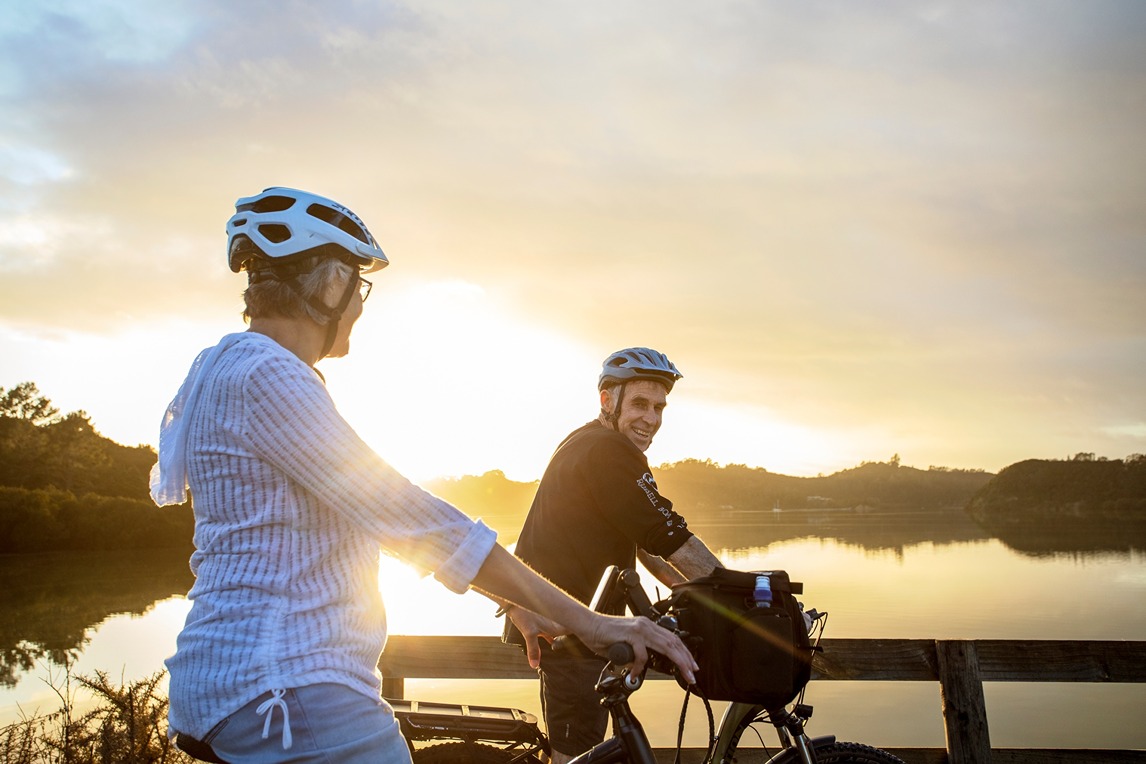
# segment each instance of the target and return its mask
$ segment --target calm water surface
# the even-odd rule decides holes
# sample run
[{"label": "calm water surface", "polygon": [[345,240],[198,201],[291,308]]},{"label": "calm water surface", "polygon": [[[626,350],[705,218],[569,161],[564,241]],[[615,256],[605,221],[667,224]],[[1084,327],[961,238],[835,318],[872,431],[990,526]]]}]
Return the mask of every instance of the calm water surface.
[{"label": "calm water surface", "polygon": [[[1132,549],[1106,550],[1068,538],[1050,548],[1022,551],[985,535],[956,512],[948,516],[902,515],[835,516],[787,512],[747,525],[734,517],[719,525],[694,525],[730,568],[783,568],[805,584],[805,604],[830,613],[826,637],[844,638],[1146,639],[1146,555]],[[0,724],[56,708],[65,665],[79,675],[100,670],[126,682],[161,670],[189,607],[183,595],[191,581],[185,562],[170,556],[47,555],[0,557]],[[1146,733],[1140,723],[1146,688],[1134,685],[990,683],[985,688],[993,746],[1146,748]],[[879,745],[942,746],[943,732],[937,683],[820,682],[811,684],[806,700],[815,707],[811,731]],[[492,603],[477,594],[459,596],[387,559],[379,572],[393,634],[499,634]],[[513,706],[539,714],[535,681],[407,680],[408,698]],[[682,694],[672,682],[650,682],[634,698],[634,706],[657,746],[674,744]],[[702,707],[690,703],[685,744],[700,745],[706,724]]]}]

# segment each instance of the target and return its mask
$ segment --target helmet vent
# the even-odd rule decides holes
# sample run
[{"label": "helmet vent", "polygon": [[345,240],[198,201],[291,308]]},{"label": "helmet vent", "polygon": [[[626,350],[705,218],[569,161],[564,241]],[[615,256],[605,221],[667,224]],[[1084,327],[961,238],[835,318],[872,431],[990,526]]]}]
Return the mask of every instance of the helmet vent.
[{"label": "helmet vent", "polygon": [[248,204],[238,205],[235,212],[241,212],[252,211],[258,213],[280,212],[289,209],[296,201],[289,197],[281,195],[272,195],[257,200]]},{"label": "helmet vent", "polygon": [[335,210],[320,204],[311,204],[307,210],[308,214],[337,228],[366,244],[371,244],[368,234],[352,219]]},{"label": "helmet vent", "polygon": [[291,231],[287,226],[279,224],[265,224],[258,227],[260,234],[273,243],[277,244],[286,241],[291,238]]}]

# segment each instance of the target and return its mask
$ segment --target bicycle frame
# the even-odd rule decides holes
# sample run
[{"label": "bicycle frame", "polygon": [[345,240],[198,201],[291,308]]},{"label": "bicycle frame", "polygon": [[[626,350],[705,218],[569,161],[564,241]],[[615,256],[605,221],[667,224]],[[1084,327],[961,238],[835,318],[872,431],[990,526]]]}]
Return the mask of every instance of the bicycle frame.
[{"label": "bicycle frame", "polygon": [[614,736],[573,759],[569,764],[656,764],[648,738],[639,721],[632,712],[627,698],[643,685],[643,676],[630,675],[627,671],[617,675],[610,672],[611,663],[602,674],[597,686],[598,691],[603,695],[602,703],[608,710],[613,724]]},{"label": "bicycle frame", "polygon": [[744,731],[764,713],[768,713],[769,721],[776,730],[782,750],[767,760],[772,764],[816,764],[815,749],[825,747],[835,743],[837,737],[830,735],[809,738],[805,733],[801,719],[785,709],[767,711],[763,706],[741,703],[730,703],[723,715],[717,730],[717,736],[711,760],[715,764],[733,764]]},{"label": "bicycle frame", "polygon": [[[612,674],[607,667],[598,686],[613,723],[614,736],[571,760],[570,764],[657,764],[650,743],[640,723],[633,714],[628,702],[629,696],[643,685],[643,678],[626,673]],[[781,750],[768,759],[769,764],[816,764],[816,749],[832,745],[836,740],[835,736],[821,736],[813,739],[806,736],[801,718],[784,709],[768,711],[769,721],[776,730],[780,741]],[[711,761],[717,764],[733,764],[742,733],[766,711],[762,706],[732,702],[726,709],[719,726]]]}]

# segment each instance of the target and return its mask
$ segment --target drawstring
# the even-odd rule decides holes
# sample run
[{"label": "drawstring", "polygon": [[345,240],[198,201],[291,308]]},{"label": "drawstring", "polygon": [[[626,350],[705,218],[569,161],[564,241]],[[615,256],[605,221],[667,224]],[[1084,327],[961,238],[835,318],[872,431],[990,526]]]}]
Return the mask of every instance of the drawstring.
[{"label": "drawstring", "polygon": [[283,716],[283,750],[291,749],[292,739],[289,720],[289,709],[283,698],[285,689],[276,689],[272,691],[272,697],[260,704],[256,709],[257,716],[266,714],[262,738],[266,740],[269,736],[273,712],[276,707],[281,709]]}]

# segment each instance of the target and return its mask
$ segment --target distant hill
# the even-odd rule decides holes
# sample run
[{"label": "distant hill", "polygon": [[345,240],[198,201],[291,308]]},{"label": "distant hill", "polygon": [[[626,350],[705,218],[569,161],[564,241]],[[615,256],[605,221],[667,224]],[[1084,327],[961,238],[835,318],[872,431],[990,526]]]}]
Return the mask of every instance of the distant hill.
[{"label": "distant hill", "polygon": [[[914,512],[962,509],[973,494],[993,477],[986,472],[935,468],[924,470],[900,466],[896,458],[888,462],[868,463],[828,476],[809,478],[787,476],[741,465],[721,466],[710,461],[686,460],[653,468],[659,488],[693,524],[709,524],[736,516],[739,523],[751,522],[754,514],[773,523],[773,508],[852,511],[908,509]],[[498,470],[483,475],[430,481],[424,487],[473,516],[482,517],[502,534],[503,541],[513,541],[520,528],[539,483],[510,481]]]},{"label": "distant hill", "polygon": [[492,470],[480,476],[465,476],[458,478],[441,478],[423,482],[422,487],[456,506],[471,517],[480,518],[488,525],[498,531],[501,543],[512,543],[516,538],[540,481],[522,482],[510,480],[499,470]]},{"label": "distant hill", "polygon": [[783,509],[943,509],[964,506],[971,496],[992,478],[981,470],[921,469],[901,466],[897,456],[886,462],[871,462],[826,476],[810,477],[792,477],[742,465],[719,466],[709,461],[687,460],[661,466],[655,470],[658,485],[690,519],[702,520],[729,510],[767,512],[776,507]]},{"label": "distant hill", "polygon": [[1066,551],[1059,539],[1070,536],[1069,551],[1146,549],[1146,456],[1135,455],[1123,460],[1094,459],[1092,454],[1081,454],[1070,460],[1026,460],[1005,468],[971,498],[967,510],[979,524],[1014,548],[1043,552]]}]

